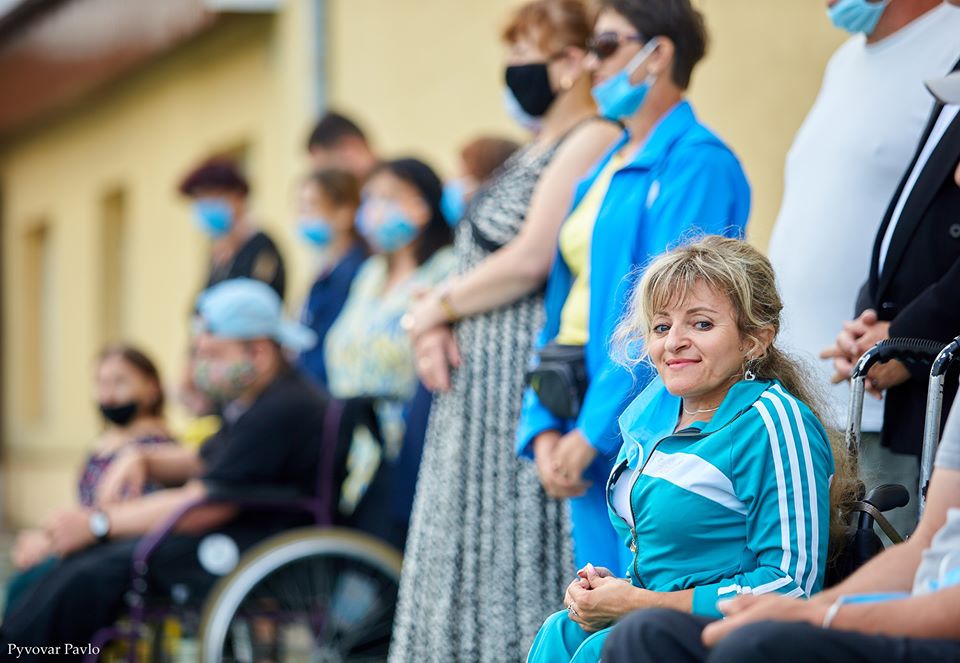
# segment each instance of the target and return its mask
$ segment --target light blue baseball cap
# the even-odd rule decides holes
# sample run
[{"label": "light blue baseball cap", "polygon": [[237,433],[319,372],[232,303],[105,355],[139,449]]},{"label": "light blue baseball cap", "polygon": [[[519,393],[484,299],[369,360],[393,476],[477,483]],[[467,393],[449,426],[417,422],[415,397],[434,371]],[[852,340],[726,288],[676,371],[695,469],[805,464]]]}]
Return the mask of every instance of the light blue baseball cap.
[{"label": "light blue baseball cap", "polygon": [[282,346],[298,352],[312,348],[317,342],[317,334],[307,327],[286,318],[283,313],[281,299],[271,287],[260,281],[247,278],[238,278],[220,282],[200,294],[197,304],[198,321],[202,330],[218,337],[239,340],[249,340],[261,338],[271,338]]}]

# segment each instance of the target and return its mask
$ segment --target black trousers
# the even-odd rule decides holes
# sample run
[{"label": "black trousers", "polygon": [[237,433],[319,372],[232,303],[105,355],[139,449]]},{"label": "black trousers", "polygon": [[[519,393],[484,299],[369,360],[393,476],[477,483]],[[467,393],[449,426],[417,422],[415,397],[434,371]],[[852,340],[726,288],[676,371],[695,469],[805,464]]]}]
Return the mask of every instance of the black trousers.
[{"label": "black trousers", "polygon": [[[114,623],[125,611],[124,595],[130,588],[132,558],[138,539],[127,539],[97,545],[66,558],[17,603],[12,613],[7,615],[0,627],[0,660],[9,653],[11,644],[22,646],[64,646],[66,642],[79,648],[87,645],[96,631]],[[205,596],[217,578],[204,570],[198,561],[197,550],[201,537],[176,535],[165,540],[151,558],[148,576],[149,592],[168,597],[172,586],[182,585],[188,588],[191,596]],[[250,539],[230,533],[241,550],[254,542]],[[41,660],[23,653],[18,661]],[[45,655],[42,660],[54,660]]]},{"label": "black trousers", "polygon": [[858,633],[822,628],[799,622],[759,622],[746,626],[727,637],[710,651],[701,644],[701,630],[713,620],[667,609],[651,609],[634,612],[618,623],[605,642],[602,658],[603,663],[682,663],[706,661],[710,663],[872,663],[881,661],[895,663],[960,662],[960,642],[956,641],[866,635]]}]

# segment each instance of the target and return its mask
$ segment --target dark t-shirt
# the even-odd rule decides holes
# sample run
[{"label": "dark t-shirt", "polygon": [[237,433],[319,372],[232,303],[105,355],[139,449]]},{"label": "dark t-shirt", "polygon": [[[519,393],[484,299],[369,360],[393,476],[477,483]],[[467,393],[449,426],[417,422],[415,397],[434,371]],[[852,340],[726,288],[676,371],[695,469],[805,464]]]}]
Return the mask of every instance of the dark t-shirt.
[{"label": "dark t-shirt", "polygon": [[206,288],[225,280],[244,277],[259,280],[271,286],[283,300],[285,287],[285,270],[282,257],[272,239],[264,233],[258,231],[241,247],[232,260],[220,265],[211,265]]},{"label": "dark t-shirt", "polygon": [[[224,420],[221,430],[204,443],[199,453],[206,466],[201,479],[207,485],[245,486],[256,484],[296,488],[301,495],[315,495],[320,454],[323,437],[327,399],[295,369],[289,369],[275,379],[251,406],[234,421]],[[249,511],[241,513],[232,525],[254,526],[268,523],[271,529],[301,525],[310,521],[299,514],[276,512]]]}]

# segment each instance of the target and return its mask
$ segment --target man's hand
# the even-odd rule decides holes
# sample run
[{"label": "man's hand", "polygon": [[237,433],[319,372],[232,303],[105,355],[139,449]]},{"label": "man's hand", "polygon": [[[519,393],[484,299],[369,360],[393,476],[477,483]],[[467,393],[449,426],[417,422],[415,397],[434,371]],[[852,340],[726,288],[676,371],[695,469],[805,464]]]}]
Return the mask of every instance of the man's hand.
[{"label": "man's hand", "polygon": [[92,512],[90,509],[76,507],[56,513],[48,524],[46,531],[56,553],[63,557],[90,546],[96,543],[96,538],[90,530],[89,519]]},{"label": "man's hand", "polygon": [[726,619],[708,624],[702,632],[702,641],[708,647],[712,647],[742,626],[759,621],[787,621],[804,622],[817,626],[821,625],[829,606],[814,600],[800,600],[776,594],[755,595],[743,595],[733,600],[721,603],[719,607]]},{"label": "man's hand", "polygon": [[100,480],[96,490],[96,504],[103,506],[117,503],[124,500],[140,496],[147,479],[147,463],[142,451],[134,447],[130,447],[115,458],[110,464]]},{"label": "man's hand", "polygon": [[581,496],[590,486],[590,482],[583,479],[583,473],[589,466],[597,454],[596,450],[577,428],[560,438],[553,455],[552,466],[559,490],[567,497]]},{"label": "man's hand", "polygon": [[820,359],[833,359],[835,373],[831,380],[835,384],[849,379],[854,364],[862,352],[858,352],[858,343],[877,323],[877,313],[872,309],[867,309],[855,320],[845,322],[833,345],[823,349],[820,354]]},{"label": "man's hand", "polygon": [[[853,366],[865,352],[881,341],[889,338],[890,321],[878,321],[875,310],[867,309],[855,320],[846,322],[834,345],[824,349],[819,356],[824,359],[833,359],[835,372],[831,380],[834,384],[849,379]],[[873,366],[868,373],[865,383],[865,389],[879,400],[883,391],[898,385],[910,379],[910,373],[902,362],[895,359],[887,362]]]},{"label": "man's hand", "polygon": [[891,360],[882,364],[874,365],[867,374],[866,389],[878,399],[882,397],[882,392],[905,382],[910,379],[911,375],[909,371],[903,363],[897,360]]},{"label": "man's hand", "polygon": [[876,321],[867,327],[864,333],[859,336],[854,345],[854,355],[858,358],[869,349],[881,341],[889,338],[889,333],[890,321]]},{"label": "man's hand", "polygon": [[32,568],[48,557],[55,553],[50,538],[44,530],[36,529],[29,529],[19,533],[14,544],[12,552],[12,559],[15,566],[22,571]]},{"label": "man's hand", "polygon": [[460,368],[461,362],[461,356],[452,330],[447,325],[441,325],[426,331],[419,335],[414,343],[415,364],[418,375],[426,388],[432,392],[439,391],[446,391],[450,389],[450,368]]},{"label": "man's hand", "polygon": [[[892,360],[883,364],[874,365],[867,374],[866,390],[878,399],[882,398],[883,390],[901,383],[909,379],[910,375],[905,366],[897,360]],[[855,362],[864,353],[878,343],[889,338],[890,321],[872,323],[855,343]]]}]

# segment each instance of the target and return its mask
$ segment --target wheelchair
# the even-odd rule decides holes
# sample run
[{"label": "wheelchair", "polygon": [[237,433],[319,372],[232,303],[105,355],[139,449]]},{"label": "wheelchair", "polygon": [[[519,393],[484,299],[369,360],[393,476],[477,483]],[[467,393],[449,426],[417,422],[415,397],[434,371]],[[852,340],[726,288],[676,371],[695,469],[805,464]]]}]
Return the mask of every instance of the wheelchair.
[{"label": "wheelchair", "polygon": [[[127,615],[115,625],[97,632],[85,661],[170,662],[187,661],[253,663],[258,661],[335,663],[385,660],[390,641],[401,566],[401,554],[380,536],[381,532],[353,528],[355,522],[373,522],[373,518],[360,518],[365,498],[348,517],[337,508],[339,488],[346,476],[346,458],[355,435],[366,434],[383,444],[372,398],[330,402],[326,417],[315,495],[301,496],[284,486],[209,486],[206,499],[186,505],[155,530],[141,538],[133,555],[130,589],[125,596]],[[174,586],[168,597],[152,594],[147,579],[152,557],[186,514],[203,504],[231,504],[246,510],[308,514],[312,525],[271,535],[244,552],[237,560],[236,545],[220,533],[202,538],[198,553],[206,570],[222,574],[205,598],[194,600],[186,586]],[[370,485],[384,484],[382,464]]]},{"label": "wheelchair", "polygon": [[[860,449],[862,415],[866,376],[872,366],[896,359],[910,366],[930,366],[918,495],[920,516],[925,505],[926,490],[932,473],[940,432],[944,383],[947,371],[960,356],[960,335],[945,345],[935,341],[904,338],[892,338],[879,342],[861,356],[851,373],[851,388],[845,436],[845,447],[857,469]],[[884,543],[875,530],[875,524],[894,545],[903,542],[906,536],[897,531],[883,514],[893,509],[905,506],[909,503],[909,494],[904,486],[893,484],[884,484],[867,491],[862,481],[859,487],[859,498],[850,508],[850,520],[842,541],[830,542],[835,551],[828,566],[825,583],[828,587],[840,582],[884,549]]]}]

